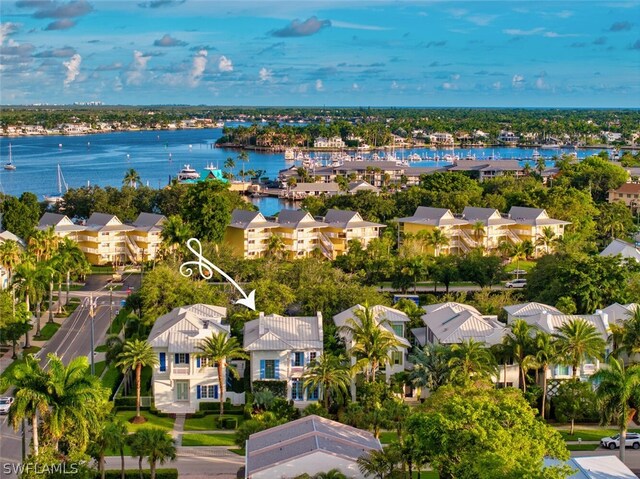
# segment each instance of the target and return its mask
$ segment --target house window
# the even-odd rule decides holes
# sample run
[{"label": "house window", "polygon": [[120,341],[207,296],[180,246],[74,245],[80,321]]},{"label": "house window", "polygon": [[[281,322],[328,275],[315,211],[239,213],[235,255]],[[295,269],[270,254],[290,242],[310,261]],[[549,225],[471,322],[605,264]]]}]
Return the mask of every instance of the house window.
[{"label": "house window", "polygon": [[176,397],[177,401],[189,401],[189,381],[175,381]]},{"label": "house window", "polygon": [[201,398],[204,399],[218,399],[218,386],[216,385],[204,385],[202,386],[201,387]]},{"label": "house window", "polygon": [[303,367],[304,365],[304,352],[295,352],[293,353],[292,362],[292,367]]},{"label": "house window", "polygon": [[260,360],[260,379],[279,379],[279,360]]},{"label": "house window", "polygon": [[201,357],[197,358],[198,362],[197,367],[202,368],[210,367],[212,363],[208,357]]},{"label": "house window", "polygon": [[394,332],[397,336],[402,337],[404,336],[404,327],[402,323],[392,323],[392,328]]},{"label": "house window", "polygon": [[315,352],[310,352],[309,355],[309,360],[310,362],[315,360],[317,356],[317,353]]},{"label": "house window", "polygon": [[189,354],[187,353],[176,353],[174,359],[174,361],[176,365],[183,364],[189,364]]},{"label": "house window", "polygon": [[255,244],[255,240],[248,240],[248,244]]},{"label": "house window", "polygon": [[307,389],[307,399],[311,401],[312,400],[318,400],[319,396],[319,390],[317,387],[313,389]]},{"label": "house window", "polygon": [[304,400],[303,391],[303,385],[302,381],[298,378],[293,378],[291,382],[291,399],[299,401]]},{"label": "house window", "polygon": [[304,240],[298,240],[298,244],[300,244],[304,243]]},{"label": "house window", "polygon": [[401,351],[392,351],[391,357],[391,361],[392,365],[400,365],[402,364],[403,354]]}]

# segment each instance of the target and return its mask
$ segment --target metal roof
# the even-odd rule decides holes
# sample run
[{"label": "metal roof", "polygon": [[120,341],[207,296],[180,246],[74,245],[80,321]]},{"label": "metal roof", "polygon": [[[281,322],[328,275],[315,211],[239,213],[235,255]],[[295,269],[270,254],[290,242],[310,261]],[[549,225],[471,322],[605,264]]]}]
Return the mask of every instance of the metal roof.
[{"label": "metal roof", "polygon": [[[324,452],[354,461],[371,450],[382,450],[381,444],[371,433],[327,419],[315,415],[312,415],[272,428],[251,435],[246,444],[246,476],[250,477],[253,473],[273,467],[284,466],[287,461],[305,456],[316,451]],[[274,472],[274,477],[278,477],[282,474]]]},{"label": "metal roof", "polygon": [[253,211],[238,209],[233,209],[230,227],[243,229],[254,228],[274,228],[280,226],[275,222],[267,221],[265,217],[258,211]]},{"label": "metal roof", "polygon": [[385,225],[372,222],[364,221],[359,213],[355,211],[340,210],[334,209],[328,210],[324,219],[324,222],[333,227],[346,228],[381,227],[385,227]]},{"label": "metal roof", "polygon": [[560,224],[571,224],[571,222],[550,218],[544,209],[514,206],[509,211],[509,217],[518,224],[526,224],[534,226],[542,226]]},{"label": "metal roof", "polygon": [[502,307],[506,312],[512,316],[530,316],[539,314],[544,312],[545,313],[562,314],[560,310],[552,306],[540,303],[534,302],[527,302],[529,303],[524,303]]},{"label": "metal roof", "polygon": [[315,220],[308,212],[301,210],[281,210],[277,218],[278,225],[285,228],[307,228],[326,227],[327,225],[323,223],[315,221]]},{"label": "metal roof", "polygon": [[318,311],[317,316],[307,317],[292,317],[273,314],[269,315],[260,312],[259,318],[244,324],[244,348],[248,351],[274,351],[297,350],[323,350],[322,314]]},{"label": "metal roof", "polygon": [[151,213],[143,213],[145,212],[139,214],[139,215],[136,219],[132,224],[137,231],[147,231],[160,230],[162,229],[162,225],[167,219],[164,215]]},{"label": "metal roof", "polygon": [[[403,344],[406,348],[411,344],[403,337],[396,334],[392,327],[392,323],[408,323],[410,320],[405,313],[396,309],[381,305],[376,305],[371,307],[373,311],[374,317],[378,322],[383,321],[384,319],[388,320],[390,324],[383,324],[382,327],[393,334],[399,342]],[[337,327],[339,328],[345,325],[349,318],[356,320],[356,311],[363,311],[365,310],[364,306],[358,304],[334,316],[333,320]]]},{"label": "metal roof", "polygon": [[615,256],[620,255],[624,258],[634,259],[640,263],[640,250],[634,245],[618,239],[613,239],[609,245],[600,253],[600,256]]},{"label": "metal roof", "polygon": [[501,342],[503,337],[506,333],[506,328],[495,319],[483,316],[467,309],[461,311],[457,311],[449,306],[421,316],[425,324],[433,333],[440,343],[448,344],[459,343],[465,340],[472,339],[490,344],[495,344]]},{"label": "metal roof", "polygon": [[443,208],[425,207],[419,206],[412,217],[399,218],[398,221],[401,222],[422,224],[438,226],[453,225],[464,225],[468,224],[468,221],[456,218],[450,210]]},{"label": "metal roof", "polygon": [[471,223],[478,221],[482,222],[487,226],[515,224],[515,221],[503,218],[497,209],[488,208],[470,207],[468,206],[463,209],[462,217]]},{"label": "metal roof", "polygon": [[82,231],[86,228],[83,226],[74,224],[66,215],[57,214],[53,213],[44,213],[39,222],[37,229],[44,230],[50,227],[54,226],[54,231],[58,232],[69,231]]}]

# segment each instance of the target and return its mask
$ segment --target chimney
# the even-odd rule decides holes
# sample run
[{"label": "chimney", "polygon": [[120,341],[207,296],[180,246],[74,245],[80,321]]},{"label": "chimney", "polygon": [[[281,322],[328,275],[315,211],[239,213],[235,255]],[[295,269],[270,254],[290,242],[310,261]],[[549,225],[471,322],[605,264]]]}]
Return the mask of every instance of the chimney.
[{"label": "chimney", "polygon": [[259,312],[258,323],[258,332],[259,336],[262,336],[266,331],[265,332],[264,317],[264,312],[260,311],[262,312]]},{"label": "chimney", "polygon": [[601,317],[602,319],[603,324],[605,328],[605,331],[609,332],[610,325],[609,322],[608,318],[608,314],[603,312],[603,310],[596,310],[595,314]]},{"label": "chimney", "polygon": [[323,317],[321,312],[319,311],[317,311],[317,315],[318,327],[319,335],[321,342],[323,339]]}]

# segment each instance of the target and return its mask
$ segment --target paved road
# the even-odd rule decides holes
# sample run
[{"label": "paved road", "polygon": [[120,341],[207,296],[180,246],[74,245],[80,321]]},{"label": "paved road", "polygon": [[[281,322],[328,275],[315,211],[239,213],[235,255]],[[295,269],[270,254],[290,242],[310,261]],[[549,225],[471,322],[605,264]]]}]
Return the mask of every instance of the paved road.
[{"label": "paved road", "polygon": [[[45,345],[38,354],[42,365],[47,366],[47,353],[53,353],[62,358],[64,364],[68,364],[73,358],[81,356],[89,357],[91,349],[90,337],[91,333],[91,320],[88,306],[80,305],[71,316],[64,321],[60,329]],[[94,341],[96,346],[103,343],[110,321],[109,292],[105,291],[106,281],[103,277],[99,279],[88,282],[83,291],[71,292],[74,297],[86,297],[92,293],[97,302],[94,319]],[[16,433],[7,423],[6,416],[0,416],[0,479],[16,478],[13,474],[5,475],[2,465],[7,462],[14,463],[19,463],[21,459],[21,447],[20,432]],[[122,296],[126,296],[126,292],[114,292],[114,314],[119,308],[119,302]],[[91,291],[86,288],[95,288],[100,290]],[[27,438],[27,450],[29,447],[29,438]]]}]

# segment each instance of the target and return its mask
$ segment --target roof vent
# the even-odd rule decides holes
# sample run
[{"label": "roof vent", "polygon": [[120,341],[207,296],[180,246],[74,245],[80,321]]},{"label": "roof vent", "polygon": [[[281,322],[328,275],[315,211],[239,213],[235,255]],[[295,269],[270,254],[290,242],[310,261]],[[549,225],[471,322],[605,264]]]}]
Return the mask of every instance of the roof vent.
[{"label": "roof vent", "polygon": [[208,329],[209,325],[209,321],[207,320],[203,320],[203,329]]}]

